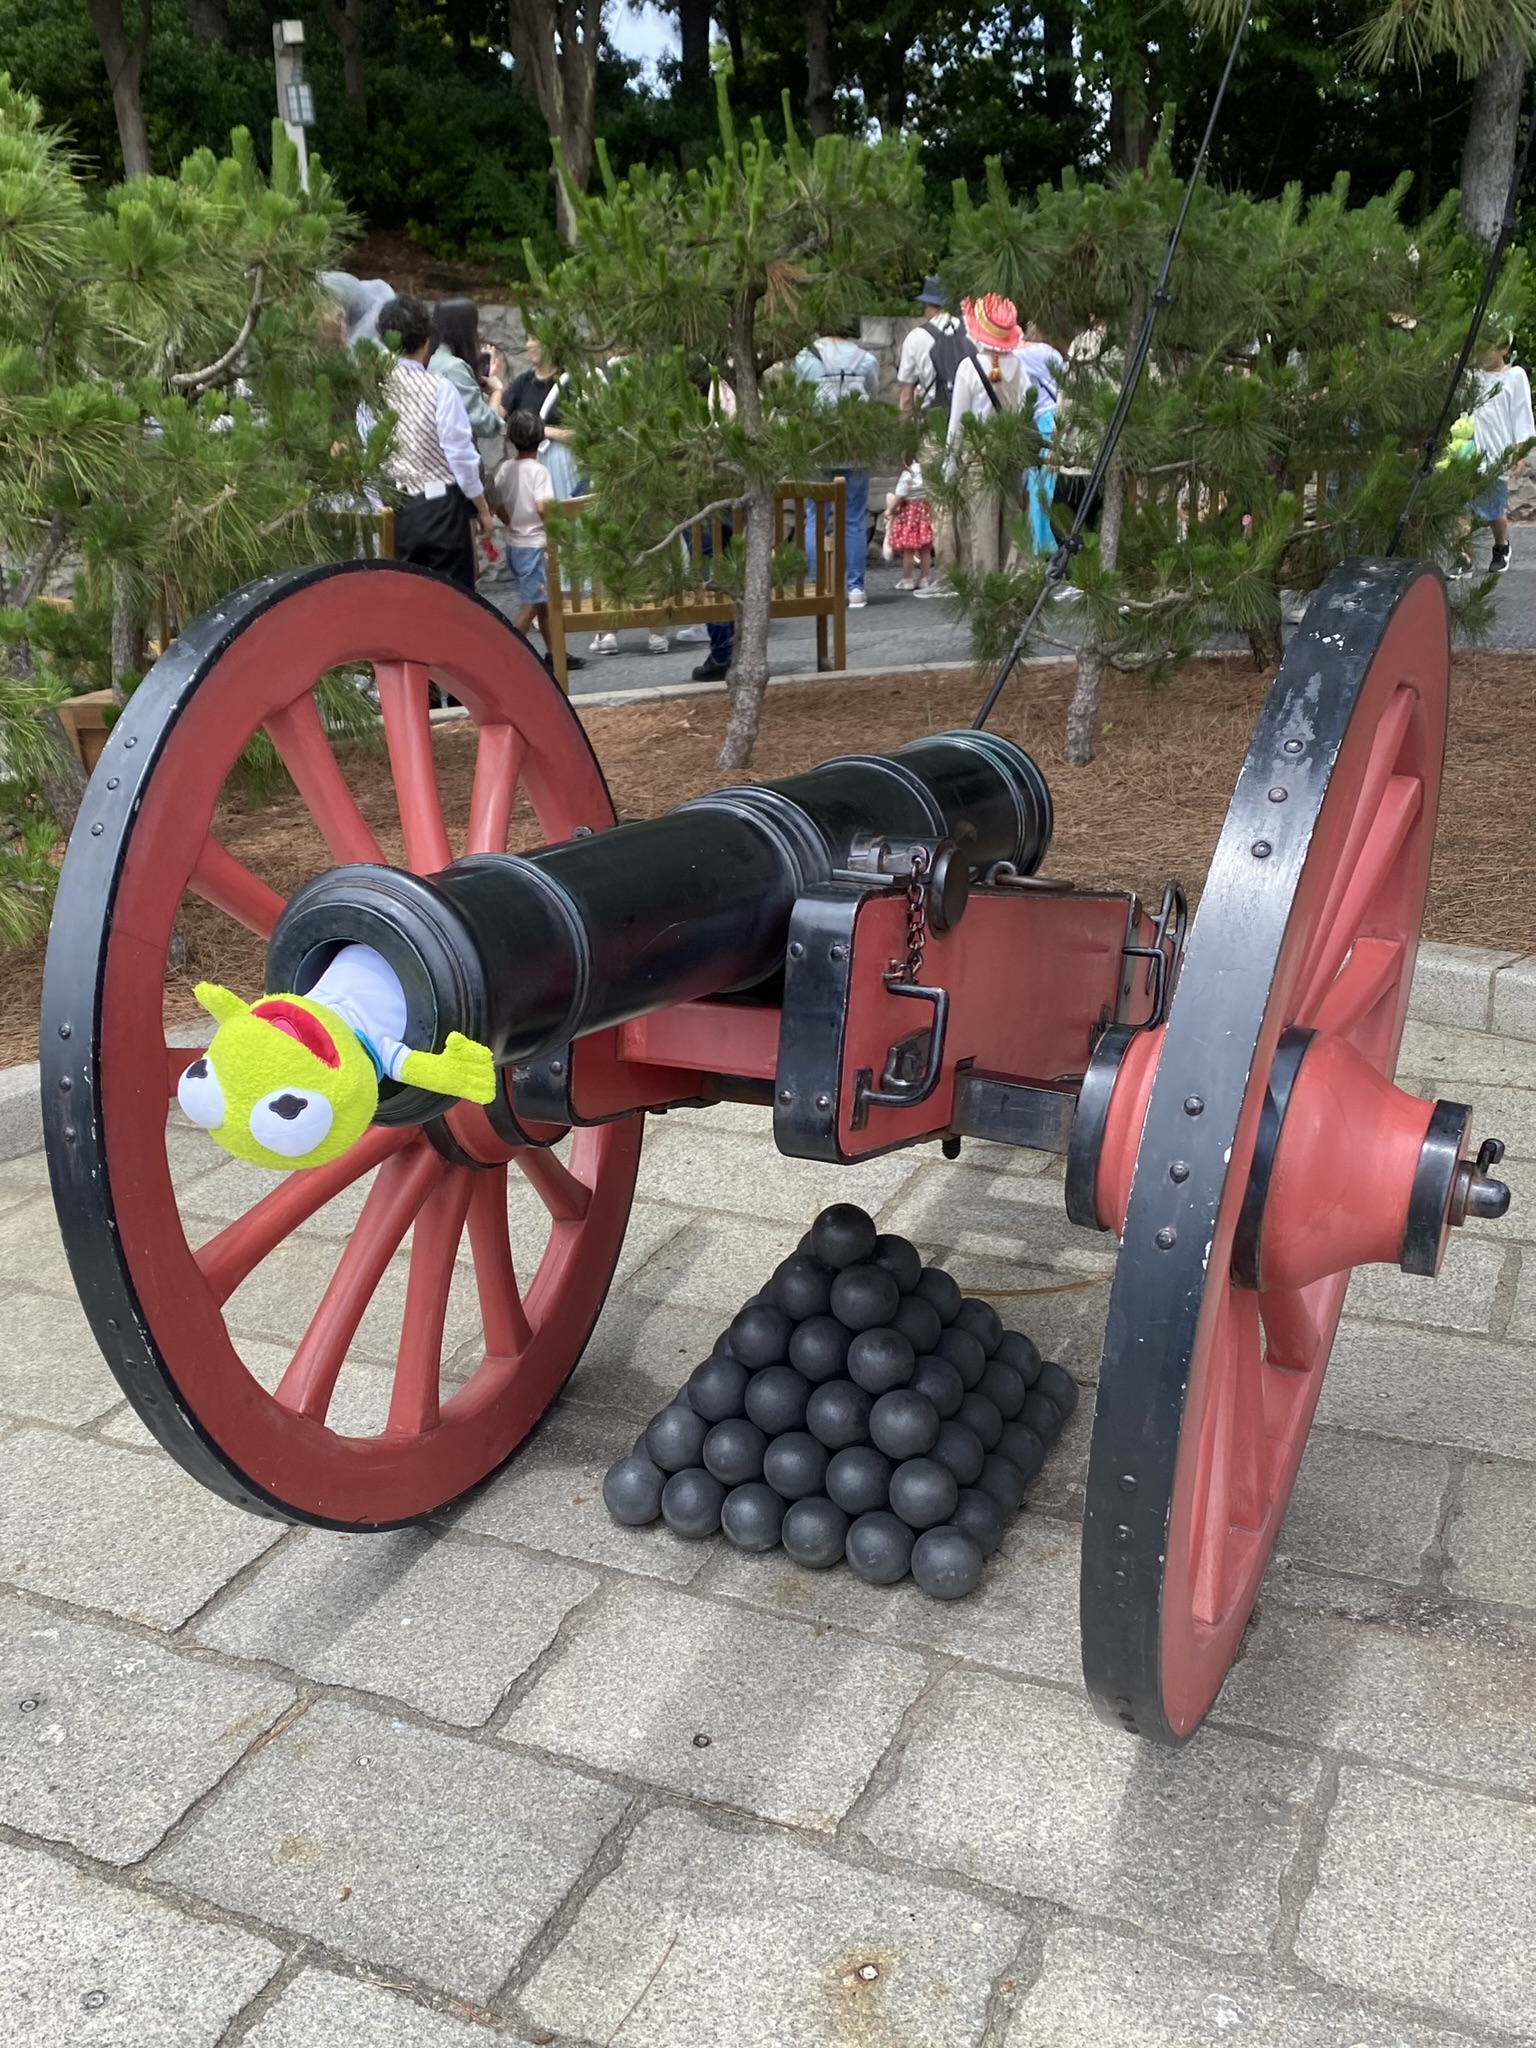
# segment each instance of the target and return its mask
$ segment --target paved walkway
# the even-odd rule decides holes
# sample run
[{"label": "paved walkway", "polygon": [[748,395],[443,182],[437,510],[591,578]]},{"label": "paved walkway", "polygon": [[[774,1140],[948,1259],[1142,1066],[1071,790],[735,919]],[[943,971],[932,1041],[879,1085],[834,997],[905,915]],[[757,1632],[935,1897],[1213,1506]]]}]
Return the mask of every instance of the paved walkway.
[{"label": "paved walkway", "polygon": [[[958,1166],[915,1152],[846,1173],[779,1160],[756,1112],[728,1109],[655,1124],[620,1283],[569,1391],[523,1458],[440,1528],[362,1539],[280,1528],[214,1502],[148,1443],[98,1360],[72,1297],[38,1157],[0,1167],[0,2038],[30,2048],[478,2048],[495,2040],[617,2048],[1127,2048],[1435,2048],[1536,2038],[1536,971],[1430,949],[1403,1068],[1425,1091],[1467,1098],[1511,1144],[1516,1220],[1463,1233],[1438,1285],[1373,1272],[1356,1284],[1291,1516],[1246,1651],[1205,1731],[1179,1755],[1130,1742],[1091,1717],[1077,1676],[1076,1559],[1090,1394],[979,1595],[952,1607],[608,1522],[599,1475],[833,1190],[851,1194],[1019,1316],[1087,1384],[1093,1376],[1109,1249],[1063,1223],[1058,1180],[1041,1160],[971,1144]],[[230,1308],[252,1369],[270,1377],[327,1271],[345,1216],[318,1225]],[[244,1175],[188,1128],[171,1134],[186,1212],[206,1232],[250,1196]],[[375,1412],[385,1375],[365,1325],[351,1412]]]}]

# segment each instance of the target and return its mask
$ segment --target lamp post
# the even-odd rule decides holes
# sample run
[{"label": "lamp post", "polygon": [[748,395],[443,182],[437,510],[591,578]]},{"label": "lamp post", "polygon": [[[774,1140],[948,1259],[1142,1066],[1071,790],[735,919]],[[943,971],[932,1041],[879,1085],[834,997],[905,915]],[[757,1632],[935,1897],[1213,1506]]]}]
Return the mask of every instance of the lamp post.
[{"label": "lamp post", "polygon": [[272,29],[276,78],[278,112],[286,132],[297,149],[301,187],[307,193],[310,188],[306,130],[314,124],[314,105],[312,89],[303,74],[304,25],[302,21],[289,19],[275,22]]}]

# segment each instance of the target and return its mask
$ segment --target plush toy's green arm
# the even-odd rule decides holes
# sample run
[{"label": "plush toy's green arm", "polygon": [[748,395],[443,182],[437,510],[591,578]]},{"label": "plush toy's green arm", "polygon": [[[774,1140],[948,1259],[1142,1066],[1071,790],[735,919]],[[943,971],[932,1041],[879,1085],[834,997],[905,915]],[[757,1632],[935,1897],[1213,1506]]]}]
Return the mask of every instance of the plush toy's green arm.
[{"label": "plush toy's green arm", "polygon": [[496,1093],[496,1076],[492,1055],[488,1047],[468,1039],[457,1031],[449,1033],[442,1053],[408,1052],[400,1070],[401,1079],[414,1086],[484,1104],[493,1100]]}]

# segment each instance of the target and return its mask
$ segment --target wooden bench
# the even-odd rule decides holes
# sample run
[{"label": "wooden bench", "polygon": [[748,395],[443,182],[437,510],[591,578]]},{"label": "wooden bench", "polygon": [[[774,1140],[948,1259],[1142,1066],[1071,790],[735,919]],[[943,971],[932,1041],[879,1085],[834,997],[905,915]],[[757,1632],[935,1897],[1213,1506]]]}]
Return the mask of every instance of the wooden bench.
[{"label": "wooden bench", "polygon": [[[559,687],[568,690],[567,643],[570,634],[644,627],[652,631],[690,623],[725,624],[735,620],[736,600],[711,582],[711,560],[726,549],[726,520],[719,514],[689,524],[679,542],[697,579],[682,594],[661,602],[617,603],[600,591],[560,588],[559,517],[578,514],[588,499],[573,499],[552,508],[547,524],[549,655]],[[798,561],[804,565],[808,506],[817,506],[815,572],[774,588],[770,608],[771,618],[811,617],[816,620],[817,670],[836,671],[846,668],[846,571],[844,533],[845,481],[840,475],[824,482],[780,484],[775,491],[776,547],[795,546]]]}]

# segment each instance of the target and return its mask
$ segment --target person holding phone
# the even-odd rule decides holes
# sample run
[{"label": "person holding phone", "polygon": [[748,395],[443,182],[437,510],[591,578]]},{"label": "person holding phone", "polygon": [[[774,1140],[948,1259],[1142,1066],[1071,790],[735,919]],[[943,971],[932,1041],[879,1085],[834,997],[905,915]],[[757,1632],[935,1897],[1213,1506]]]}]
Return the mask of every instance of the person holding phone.
[{"label": "person holding phone", "polygon": [[478,308],[472,300],[461,298],[441,301],[433,313],[430,355],[427,366],[431,374],[450,383],[462,399],[482,462],[488,474],[495,471],[503,450],[502,383],[491,373],[494,353],[481,347],[478,324]]}]

